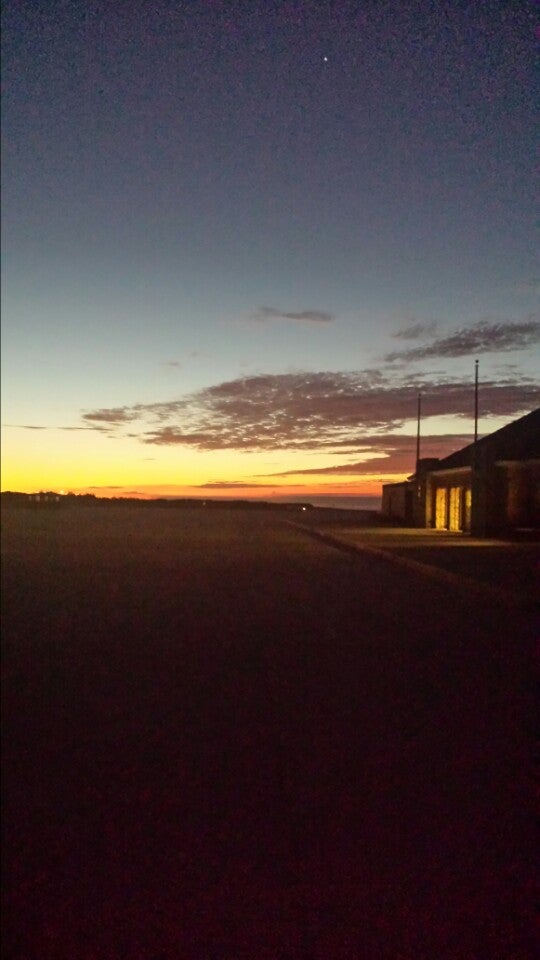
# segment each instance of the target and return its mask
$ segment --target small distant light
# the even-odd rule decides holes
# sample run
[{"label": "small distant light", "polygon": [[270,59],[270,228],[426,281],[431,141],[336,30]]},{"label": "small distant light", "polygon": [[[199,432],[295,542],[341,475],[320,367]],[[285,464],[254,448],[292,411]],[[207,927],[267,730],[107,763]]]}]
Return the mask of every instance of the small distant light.
[{"label": "small distant light", "polygon": [[305,511],[306,509],[305,505],[304,507],[303,505],[302,510]]},{"label": "small distant light", "polygon": [[328,62],[328,57],[326,56],[324,56],[323,59],[324,62]]}]

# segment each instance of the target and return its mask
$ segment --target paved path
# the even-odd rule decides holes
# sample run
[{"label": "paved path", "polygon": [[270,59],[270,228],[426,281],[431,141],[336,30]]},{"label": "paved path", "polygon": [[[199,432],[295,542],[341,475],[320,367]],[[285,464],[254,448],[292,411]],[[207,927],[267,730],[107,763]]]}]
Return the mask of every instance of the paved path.
[{"label": "paved path", "polygon": [[125,510],[114,517],[104,509],[79,522],[33,520],[28,530],[6,518],[4,577],[5,637],[5,958],[32,960],[294,960],[528,960],[534,956],[532,931],[534,835],[530,812],[531,650],[536,627],[528,613],[515,611],[510,622],[488,603],[472,604],[460,591],[369,556],[348,556],[264,515],[234,513],[154,515]]},{"label": "paved path", "polygon": [[324,541],[349,549],[365,551],[438,580],[469,590],[469,596],[482,594],[485,600],[499,601],[510,606],[519,605],[538,610],[540,603],[540,537],[517,540],[475,538],[465,534],[426,529],[393,527],[389,525],[356,523],[350,513],[337,523],[319,510],[315,517],[302,516],[299,522],[293,521]]}]

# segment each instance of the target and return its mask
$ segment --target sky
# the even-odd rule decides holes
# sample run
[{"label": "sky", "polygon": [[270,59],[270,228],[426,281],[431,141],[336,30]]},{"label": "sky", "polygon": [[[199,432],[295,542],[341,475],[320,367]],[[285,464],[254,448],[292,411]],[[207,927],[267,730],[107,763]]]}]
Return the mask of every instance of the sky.
[{"label": "sky", "polygon": [[475,358],[480,362],[480,433],[487,433],[539,406],[540,332],[534,203],[533,60],[537,20],[532,3],[428,0],[389,2],[234,0],[5,0],[3,19],[2,378],[2,490],[88,492],[106,496],[379,496],[382,483],[401,479],[415,470],[417,394],[422,393],[422,456],[443,456],[471,441]]}]

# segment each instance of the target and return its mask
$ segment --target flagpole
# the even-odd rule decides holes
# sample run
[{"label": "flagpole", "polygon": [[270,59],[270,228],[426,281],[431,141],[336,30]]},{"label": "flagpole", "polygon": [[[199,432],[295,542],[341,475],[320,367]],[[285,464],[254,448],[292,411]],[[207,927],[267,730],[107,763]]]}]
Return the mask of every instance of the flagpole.
[{"label": "flagpole", "polygon": [[474,444],[476,445],[478,438],[478,398],[479,376],[479,363],[478,358],[475,362],[475,388],[474,411]]},{"label": "flagpole", "polygon": [[420,458],[420,434],[421,412],[421,394],[419,391],[417,402],[417,427],[416,450],[416,469],[418,472],[418,466]]}]

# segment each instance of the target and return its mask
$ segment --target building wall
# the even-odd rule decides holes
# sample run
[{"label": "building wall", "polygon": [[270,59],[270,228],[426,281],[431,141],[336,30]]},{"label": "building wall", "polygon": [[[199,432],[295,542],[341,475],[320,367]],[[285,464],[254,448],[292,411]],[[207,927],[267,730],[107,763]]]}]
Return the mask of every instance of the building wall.
[{"label": "building wall", "polygon": [[429,475],[426,496],[426,526],[439,529],[460,530],[479,536],[503,534],[521,528],[540,529],[540,461],[481,464],[474,472],[469,468],[462,471],[434,472]]},{"label": "building wall", "polygon": [[400,520],[406,523],[412,523],[412,505],[413,489],[414,485],[406,481],[401,483],[383,485],[382,492],[382,513],[391,518]]},{"label": "building wall", "polygon": [[437,529],[469,532],[476,536],[504,535],[520,528],[540,529],[540,460],[495,462],[485,455],[480,458],[475,469],[464,467],[442,470],[429,470],[407,482],[383,485],[382,511],[388,516],[406,525],[423,526]]},{"label": "building wall", "polygon": [[509,524],[515,528],[525,527],[540,528],[540,462],[531,461],[519,463],[502,463],[501,468],[505,470],[506,480],[507,514]]}]

